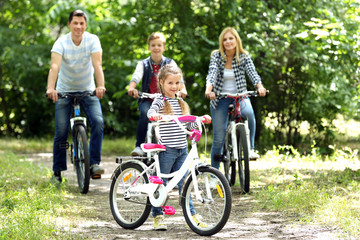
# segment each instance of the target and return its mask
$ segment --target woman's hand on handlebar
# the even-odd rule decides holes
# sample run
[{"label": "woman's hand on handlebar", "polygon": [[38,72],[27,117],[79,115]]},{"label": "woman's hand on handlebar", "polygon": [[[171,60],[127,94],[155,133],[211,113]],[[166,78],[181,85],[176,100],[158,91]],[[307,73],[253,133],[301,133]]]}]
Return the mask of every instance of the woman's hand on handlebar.
[{"label": "woman's hand on handlebar", "polygon": [[260,97],[261,96],[263,96],[261,97],[266,96],[267,92],[267,90],[263,87],[261,87],[257,89],[257,91]]},{"label": "woman's hand on handlebar", "polygon": [[133,97],[134,98],[138,98],[139,96],[138,90],[134,88],[129,88],[128,91],[128,95]]},{"label": "woman's hand on handlebar", "polygon": [[215,93],[211,91],[209,92],[205,92],[205,97],[211,100],[214,100],[216,97]]},{"label": "woman's hand on handlebar", "polygon": [[46,93],[47,97],[53,101],[53,103],[56,103],[58,100],[58,92],[54,89],[47,89]]}]

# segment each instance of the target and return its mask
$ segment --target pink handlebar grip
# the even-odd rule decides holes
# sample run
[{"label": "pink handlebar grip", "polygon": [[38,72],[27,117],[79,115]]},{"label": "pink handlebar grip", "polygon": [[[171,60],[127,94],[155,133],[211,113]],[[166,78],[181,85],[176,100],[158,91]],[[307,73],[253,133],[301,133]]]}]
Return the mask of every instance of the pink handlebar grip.
[{"label": "pink handlebar grip", "polygon": [[[203,116],[201,119],[202,122],[205,123],[206,123],[206,117]],[[210,122],[208,122],[209,125],[211,123],[211,119]]]},{"label": "pink handlebar grip", "polygon": [[[153,116],[150,116],[149,121],[156,121]],[[159,118],[162,119],[162,118],[163,117]]]}]

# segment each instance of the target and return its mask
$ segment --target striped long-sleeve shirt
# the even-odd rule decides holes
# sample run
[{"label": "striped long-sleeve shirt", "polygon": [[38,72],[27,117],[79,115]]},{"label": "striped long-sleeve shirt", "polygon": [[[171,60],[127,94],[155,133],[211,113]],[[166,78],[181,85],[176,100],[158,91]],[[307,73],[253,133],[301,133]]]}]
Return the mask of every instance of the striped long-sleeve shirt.
[{"label": "striped long-sleeve shirt", "polygon": [[[186,133],[180,128],[178,124],[173,121],[166,122],[160,122],[159,126],[160,138],[159,143],[168,147],[180,149],[187,147]],[[159,97],[154,100],[147,114],[149,118],[154,113],[163,114],[163,110],[165,102],[163,97]],[[175,116],[181,116],[183,115],[179,104],[178,99],[172,98],[166,98],[170,104],[172,108],[173,114]],[[195,127],[196,125],[195,123],[189,124],[191,123],[182,123],[184,127],[190,129]]]}]

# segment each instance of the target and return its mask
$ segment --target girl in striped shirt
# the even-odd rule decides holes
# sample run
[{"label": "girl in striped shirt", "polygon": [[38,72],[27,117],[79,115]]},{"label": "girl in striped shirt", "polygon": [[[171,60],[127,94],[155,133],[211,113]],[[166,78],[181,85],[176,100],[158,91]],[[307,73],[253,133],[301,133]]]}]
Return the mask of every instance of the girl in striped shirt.
[{"label": "girl in striped shirt", "polygon": [[[162,115],[172,115],[176,116],[189,115],[190,111],[188,104],[181,98],[177,97],[177,94],[180,88],[182,73],[179,67],[168,64],[161,68],[158,75],[158,86],[162,94],[162,96],[154,100],[147,114],[149,118],[151,117],[155,120],[160,120]],[[169,174],[180,169],[187,156],[187,145],[186,134],[173,120],[168,122],[161,122],[159,126],[160,138],[159,143],[166,146],[166,151],[159,153],[159,161],[161,173]],[[152,207],[152,214],[154,218],[154,226],[155,230],[167,230],[166,226],[163,222],[163,213],[160,207]],[[202,224],[200,216],[195,213],[194,209],[191,209],[194,220],[198,222],[198,224]],[[189,129],[194,128],[196,123],[182,123]],[[178,184],[179,194],[181,194],[181,189],[185,176],[182,179]],[[206,123],[210,123],[212,118],[208,115],[203,115],[206,119]],[[164,179],[164,184],[166,184],[166,179]]]}]

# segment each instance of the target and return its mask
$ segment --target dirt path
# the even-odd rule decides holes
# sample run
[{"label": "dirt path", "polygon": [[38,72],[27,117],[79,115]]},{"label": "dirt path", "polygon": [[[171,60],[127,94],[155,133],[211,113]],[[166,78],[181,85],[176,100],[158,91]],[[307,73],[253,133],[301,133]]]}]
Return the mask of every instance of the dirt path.
[{"label": "dirt path", "polygon": [[[75,198],[90,209],[88,216],[72,224],[70,231],[78,233],[89,239],[338,239],[338,232],[334,229],[324,226],[305,224],[299,224],[296,218],[287,217],[277,212],[269,212],[257,207],[255,198],[251,194],[247,195],[240,195],[238,187],[232,188],[233,194],[233,201],[232,210],[229,221],[220,232],[211,237],[202,237],[191,231],[186,225],[181,208],[177,202],[176,194],[170,198],[170,205],[175,208],[176,214],[172,216],[166,216],[166,221],[168,229],[166,232],[158,232],[153,230],[152,221],[150,216],[143,226],[135,230],[127,230],[120,227],[115,221],[112,216],[109,204],[109,192],[111,175],[117,165],[115,162],[115,157],[107,157],[102,159],[102,164],[105,168],[105,173],[100,180],[92,180],[90,184],[90,189],[88,194],[84,195],[78,194],[74,194]],[[52,154],[36,154],[32,155],[27,155],[26,159],[34,162],[43,164],[51,169],[52,163]],[[68,164],[69,170],[63,173],[70,183],[76,185],[75,173],[72,169],[71,164]],[[65,228],[68,228],[65,223]]]}]

